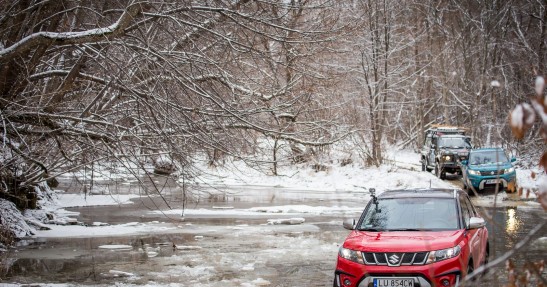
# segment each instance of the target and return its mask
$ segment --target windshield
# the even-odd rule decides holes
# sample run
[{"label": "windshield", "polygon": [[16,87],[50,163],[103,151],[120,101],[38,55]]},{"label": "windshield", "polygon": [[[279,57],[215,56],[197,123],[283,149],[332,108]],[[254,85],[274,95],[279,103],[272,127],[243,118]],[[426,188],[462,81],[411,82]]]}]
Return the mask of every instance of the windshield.
[{"label": "windshield", "polygon": [[482,165],[491,164],[504,163],[508,162],[507,156],[505,154],[502,150],[493,150],[489,151],[471,152],[469,159],[469,163],[472,165]]},{"label": "windshield", "polygon": [[439,140],[439,147],[456,148],[469,148],[471,147],[469,143],[469,142],[466,141],[464,137],[440,137]]},{"label": "windshield", "polygon": [[435,230],[447,230],[458,229],[458,219],[455,199],[447,198],[397,198],[393,199],[379,199],[377,204],[371,203],[367,209],[363,220],[358,228],[359,230],[380,231],[406,231]]}]

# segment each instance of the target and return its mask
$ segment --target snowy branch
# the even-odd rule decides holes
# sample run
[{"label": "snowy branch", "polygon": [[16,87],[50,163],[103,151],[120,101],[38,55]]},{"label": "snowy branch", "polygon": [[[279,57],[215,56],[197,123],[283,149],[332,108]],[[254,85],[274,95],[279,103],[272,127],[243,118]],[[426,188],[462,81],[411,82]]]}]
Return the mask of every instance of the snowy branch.
[{"label": "snowy branch", "polygon": [[146,1],[134,0],[126,9],[115,23],[107,27],[99,28],[78,32],[37,32],[25,37],[14,44],[1,50],[0,51],[0,62],[5,62],[34,48],[41,45],[64,45],[90,43],[118,37],[125,33],[124,29],[128,27],[132,20],[141,12]]}]

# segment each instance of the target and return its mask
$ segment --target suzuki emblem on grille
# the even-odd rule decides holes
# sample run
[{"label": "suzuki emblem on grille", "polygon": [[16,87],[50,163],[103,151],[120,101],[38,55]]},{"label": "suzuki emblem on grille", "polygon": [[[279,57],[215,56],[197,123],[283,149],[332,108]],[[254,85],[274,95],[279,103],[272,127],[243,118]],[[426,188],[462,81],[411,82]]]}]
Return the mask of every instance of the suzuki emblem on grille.
[{"label": "suzuki emblem on grille", "polygon": [[496,173],[493,171],[491,171],[491,175],[494,175]]},{"label": "suzuki emblem on grille", "polygon": [[389,261],[391,264],[395,264],[399,262],[399,258],[398,256],[394,254],[395,255],[393,255],[389,257]]}]

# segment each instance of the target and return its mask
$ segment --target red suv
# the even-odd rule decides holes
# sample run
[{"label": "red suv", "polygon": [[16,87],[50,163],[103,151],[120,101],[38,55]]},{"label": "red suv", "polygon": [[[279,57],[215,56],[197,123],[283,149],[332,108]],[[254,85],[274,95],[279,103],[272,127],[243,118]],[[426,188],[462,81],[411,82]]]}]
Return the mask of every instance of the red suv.
[{"label": "red suv", "polygon": [[344,221],[344,227],[352,230],[339,250],[334,282],[334,287],[415,287],[438,286],[455,286],[463,278],[488,260],[489,252],[488,233],[484,219],[480,217],[466,193],[462,190],[444,189],[417,189],[413,190],[397,190],[387,191],[376,197],[372,191],[372,197],[357,223],[354,219]]}]

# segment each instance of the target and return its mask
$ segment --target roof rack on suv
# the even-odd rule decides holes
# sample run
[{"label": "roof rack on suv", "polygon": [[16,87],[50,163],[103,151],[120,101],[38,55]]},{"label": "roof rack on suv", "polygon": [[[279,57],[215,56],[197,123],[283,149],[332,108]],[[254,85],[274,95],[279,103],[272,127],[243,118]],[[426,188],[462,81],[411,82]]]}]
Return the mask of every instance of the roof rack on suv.
[{"label": "roof rack on suv", "polygon": [[427,133],[431,133],[438,134],[436,133],[453,134],[459,134],[463,135],[467,132],[467,128],[454,126],[439,124],[432,124],[426,131]]}]

